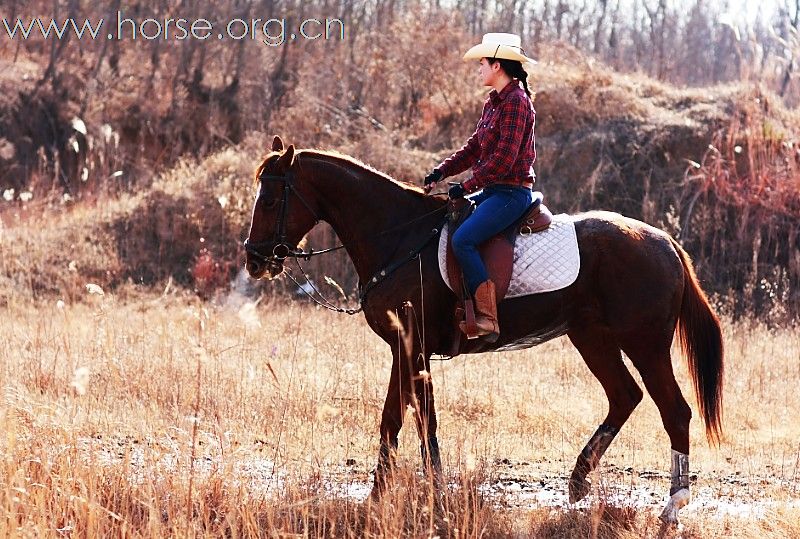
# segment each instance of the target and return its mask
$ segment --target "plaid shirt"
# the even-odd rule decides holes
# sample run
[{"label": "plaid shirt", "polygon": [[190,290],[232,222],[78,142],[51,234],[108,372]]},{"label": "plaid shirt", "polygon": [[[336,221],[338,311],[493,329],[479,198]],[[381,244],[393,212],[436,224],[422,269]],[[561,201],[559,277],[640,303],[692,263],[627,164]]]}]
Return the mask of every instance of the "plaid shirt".
[{"label": "plaid shirt", "polygon": [[532,185],[536,177],[532,166],[535,160],[535,137],[534,133],[535,113],[532,103],[518,81],[512,80],[499,93],[493,89],[486,100],[481,117],[476,129],[463,147],[436,167],[446,177],[456,175],[472,167],[473,176],[462,184],[467,192],[474,192],[489,184],[498,182],[525,185]]}]

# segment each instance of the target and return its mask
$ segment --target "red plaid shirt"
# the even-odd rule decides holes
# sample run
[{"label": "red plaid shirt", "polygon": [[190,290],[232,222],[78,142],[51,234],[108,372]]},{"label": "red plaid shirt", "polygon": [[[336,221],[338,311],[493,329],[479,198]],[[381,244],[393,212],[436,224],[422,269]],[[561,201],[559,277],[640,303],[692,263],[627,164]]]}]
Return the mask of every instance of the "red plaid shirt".
[{"label": "red plaid shirt", "polygon": [[480,120],[475,131],[459,150],[436,167],[446,177],[456,175],[472,167],[473,176],[462,183],[467,192],[474,192],[489,184],[499,182],[531,185],[536,178],[532,166],[535,160],[535,137],[534,133],[535,111],[531,101],[518,81],[512,80],[499,93],[493,89],[486,100]]}]

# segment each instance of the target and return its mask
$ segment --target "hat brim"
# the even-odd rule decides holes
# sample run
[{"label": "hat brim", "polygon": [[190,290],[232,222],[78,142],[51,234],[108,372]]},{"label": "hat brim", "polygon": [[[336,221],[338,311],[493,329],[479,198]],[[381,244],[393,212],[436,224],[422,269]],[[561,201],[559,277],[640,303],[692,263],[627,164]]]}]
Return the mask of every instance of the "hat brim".
[{"label": "hat brim", "polygon": [[514,60],[524,63],[537,64],[536,60],[530,58],[519,52],[516,48],[505,45],[494,45],[482,43],[471,47],[463,56],[463,60],[478,59],[485,57],[490,58],[496,58]]}]

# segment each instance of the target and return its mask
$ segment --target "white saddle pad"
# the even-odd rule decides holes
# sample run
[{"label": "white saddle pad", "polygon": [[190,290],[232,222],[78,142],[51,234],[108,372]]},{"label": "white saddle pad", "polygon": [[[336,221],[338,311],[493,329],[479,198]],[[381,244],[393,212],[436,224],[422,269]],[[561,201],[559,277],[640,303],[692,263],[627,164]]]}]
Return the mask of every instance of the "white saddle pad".
[{"label": "white saddle pad", "polygon": [[[580,258],[574,222],[572,216],[565,214],[554,215],[551,226],[544,231],[525,236],[518,236],[515,245],[512,275],[506,298],[515,297],[558,290],[567,287],[577,279],[580,267]],[[446,224],[440,236],[438,256],[440,273],[448,287],[453,288],[448,279],[446,265],[446,250],[449,232]]]}]

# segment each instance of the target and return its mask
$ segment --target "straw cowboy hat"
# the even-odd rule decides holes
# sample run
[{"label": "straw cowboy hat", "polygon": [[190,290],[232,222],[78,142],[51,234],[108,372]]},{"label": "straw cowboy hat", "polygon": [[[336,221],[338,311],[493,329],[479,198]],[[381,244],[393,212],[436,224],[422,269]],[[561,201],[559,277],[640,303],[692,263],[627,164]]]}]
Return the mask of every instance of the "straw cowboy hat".
[{"label": "straw cowboy hat", "polygon": [[536,61],[526,56],[521,46],[521,39],[519,35],[508,33],[486,33],[483,38],[481,43],[470,48],[463,56],[464,60],[485,58],[494,58],[514,60],[520,61],[523,65],[527,63],[530,65],[536,64]]}]

